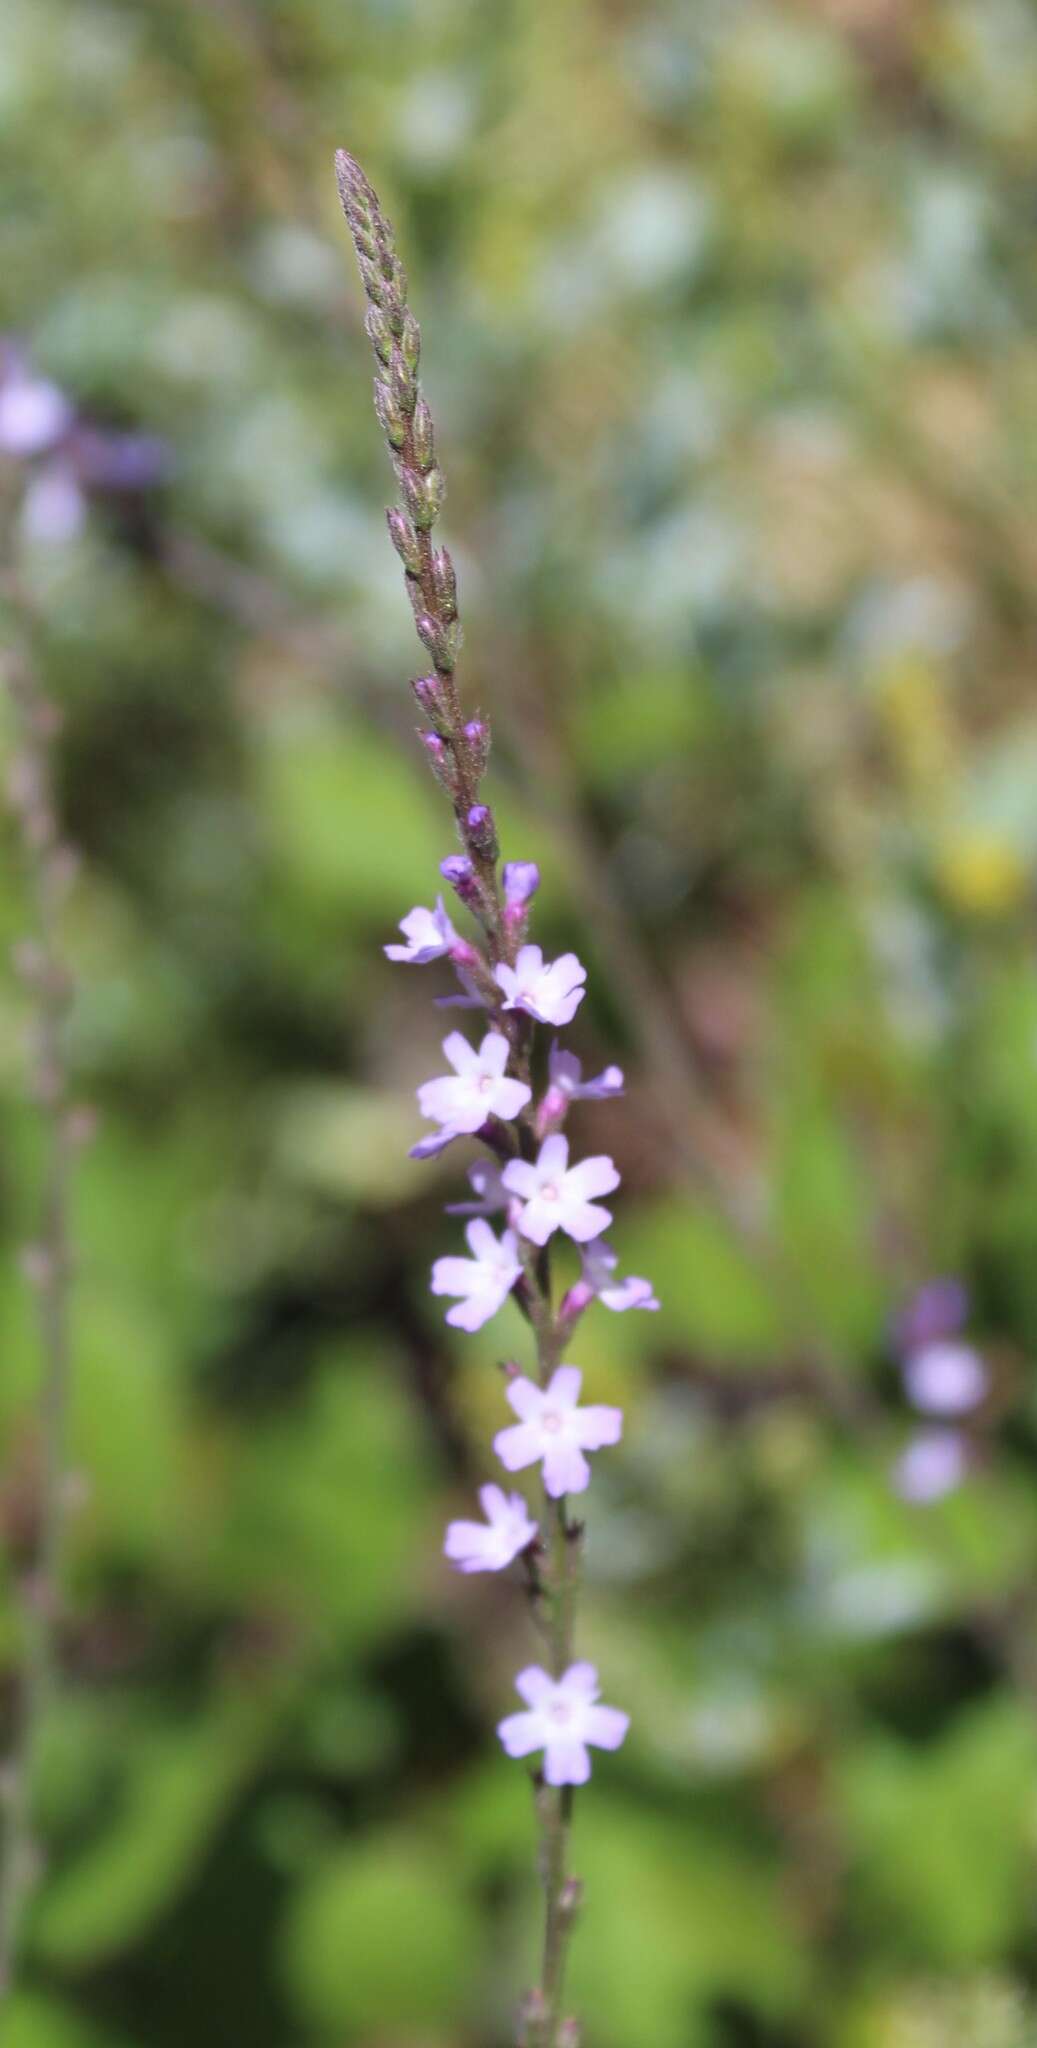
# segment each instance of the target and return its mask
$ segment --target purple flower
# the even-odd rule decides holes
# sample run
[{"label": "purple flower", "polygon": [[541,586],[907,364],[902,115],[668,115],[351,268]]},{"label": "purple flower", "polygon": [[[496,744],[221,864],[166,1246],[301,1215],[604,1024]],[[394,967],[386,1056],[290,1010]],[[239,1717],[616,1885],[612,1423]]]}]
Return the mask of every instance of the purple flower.
[{"label": "purple flower", "polygon": [[582,1784],[589,1780],[591,1770],[587,1744],[615,1751],[623,1742],[629,1727],[629,1716],[621,1710],[598,1704],[599,1684],[596,1668],[586,1661],[572,1664],[558,1680],[536,1665],[519,1672],[514,1685],[529,1710],[506,1717],[498,1726],[498,1735],[508,1756],[519,1759],[541,1749],[544,1753],[544,1778],[549,1785]]},{"label": "purple flower", "polygon": [[440,895],[434,911],[417,906],[399,923],[407,944],[394,943],[386,945],[383,950],[391,960],[411,964],[426,964],[449,953],[458,942],[458,936],[452,926]]},{"label": "purple flower", "polygon": [[593,1202],[592,1197],[609,1193],[619,1186],[620,1177],[610,1157],[598,1155],[568,1167],[568,1141],[558,1133],[544,1139],[535,1165],[521,1160],[510,1161],[502,1173],[502,1185],[525,1203],[517,1220],[520,1232],[541,1247],[559,1227],[580,1244],[599,1236],[611,1224],[611,1213]]},{"label": "purple flower", "polygon": [[965,1343],[941,1341],[931,1343],[913,1353],[904,1365],[903,1374],[907,1395],[915,1407],[923,1413],[939,1416],[957,1416],[967,1413],[984,1399],[990,1383],[985,1363],[975,1349]]},{"label": "purple flower", "polygon": [[40,454],[53,447],[67,432],[73,417],[71,404],[57,386],[48,380],[36,377],[16,363],[0,385],[0,450],[13,457],[24,458]]},{"label": "purple flower", "polygon": [[934,1428],[919,1433],[911,1440],[897,1461],[893,1475],[894,1486],[904,1499],[915,1504],[926,1504],[936,1501],[955,1489],[966,1475],[968,1464],[967,1447],[959,1433],[949,1428]]},{"label": "purple flower", "polygon": [[503,1006],[505,1010],[521,1009],[541,1023],[563,1026],[571,1021],[583,997],[586,971],[574,954],[568,952],[553,963],[545,963],[540,946],[529,944],[519,948],[514,969],[503,961],[494,970],[495,977],[506,998]]},{"label": "purple flower", "polygon": [[537,1535],[538,1524],[530,1518],[527,1503],[519,1493],[506,1494],[492,1482],[479,1489],[479,1498],[487,1524],[462,1520],[451,1522],[445,1532],[444,1555],[462,1572],[498,1571],[507,1568]]},{"label": "purple flower", "polygon": [[468,1224],[465,1235],[473,1258],[443,1257],[434,1263],[430,1290],[437,1295],[452,1295],[459,1298],[455,1306],[447,1311],[446,1322],[473,1333],[496,1313],[521,1275],[521,1264],[517,1256],[517,1240],[513,1231],[506,1229],[499,1241],[485,1219],[477,1218]]},{"label": "purple flower", "polygon": [[590,1482],[590,1469],[583,1452],[618,1443],[622,1433],[622,1412],[617,1408],[595,1404],[581,1409],[577,1405],[582,1379],[581,1370],[568,1364],[557,1367],[546,1389],[521,1376],[508,1382],[506,1397],[520,1421],[497,1433],[493,1448],[507,1470],[513,1473],[541,1460],[544,1487],[552,1498],[584,1491]]},{"label": "purple flower", "polygon": [[[631,1309],[658,1310],[660,1305],[648,1280],[636,1275],[617,1282],[613,1277],[619,1256],[603,1239],[598,1238],[582,1246],[582,1285],[589,1290],[589,1297],[597,1297],[605,1307],[615,1312]],[[575,1287],[570,1294],[578,1292]]]},{"label": "purple flower", "polygon": [[502,1184],[502,1166],[495,1160],[479,1159],[469,1167],[467,1176],[476,1200],[446,1205],[446,1214],[461,1216],[489,1216],[507,1208],[509,1198]]},{"label": "purple flower", "polygon": [[919,1289],[898,1318],[894,1326],[894,1343],[900,1352],[906,1354],[934,1342],[955,1336],[961,1329],[967,1317],[969,1304],[967,1290],[957,1278],[944,1276],[928,1282]]},{"label": "purple flower", "polygon": [[623,1092],[624,1078],[622,1070],[617,1065],[610,1065],[599,1074],[586,1082],[582,1081],[582,1063],[576,1055],[560,1048],[555,1040],[549,1056],[549,1074],[551,1086],[572,1100],[597,1100],[618,1096]]},{"label": "purple flower", "polygon": [[535,862],[512,861],[505,864],[502,871],[502,879],[506,904],[510,908],[520,907],[528,903],[539,887],[541,874]]},{"label": "purple flower", "polygon": [[21,513],[22,529],[30,541],[46,546],[60,546],[74,539],[83,526],[86,514],[86,502],[73,471],[60,457],[42,467],[32,478],[25,492]]},{"label": "purple flower", "polygon": [[[451,1032],[443,1042],[443,1050],[455,1074],[431,1080],[418,1088],[418,1101],[422,1115],[441,1124],[440,1139],[444,1144],[457,1134],[477,1132],[492,1114],[506,1120],[514,1118],[530,1099],[529,1086],[505,1075],[510,1049],[507,1039],[501,1033],[487,1033],[477,1052],[459,1032]],[[434,1150],[441,1149],[441,1144],[431,1140]]]}]

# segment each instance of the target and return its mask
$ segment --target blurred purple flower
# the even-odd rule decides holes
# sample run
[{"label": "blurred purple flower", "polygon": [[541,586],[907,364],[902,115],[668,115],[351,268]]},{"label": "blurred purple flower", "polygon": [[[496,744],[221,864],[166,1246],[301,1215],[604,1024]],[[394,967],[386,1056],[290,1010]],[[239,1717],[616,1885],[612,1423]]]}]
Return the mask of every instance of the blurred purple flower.
[{"label": "blurred purple flower", "polygon": [[983,1400],[989,1388],[989,1374],[983,1359],[972,1346],[959,1342],[939,1341],[928,1344],[911,1355],[904,1364],[903,1375],[906,1392],[913,1405],[924,1414],[953,1417],[966,1414]]},{"label": "blurred purple flower", "polygon": [[498,1311],[521,1275],[521,1263],[517,1254],[517,1237],[507,1228],[499,1241],[485,1218],[477,1217],[469,1223],[465,1232],[471,1258],[443,1257],[436,1260],[432,1269],[431,1290],[434,1294],[456,1296],[455,1304],[446,1313],[447,1324],[475,1332]]},{"label": "blurred purple flower", "polygon": [[0,381],[0,451],[19,459],[35,456],[52,449],[68,431],[73,417],[72,405],[58,387],[48,380],[34,376],[16,355],[10,352]]},{"label": "blurred purple flower", "polygon": [[622,1411],[615,1407],[596,1405],[581,1408],[577,1405],[582,1381],[580,1369],[570,1365],[560,1365],[544,1388],[521,1376],[509,1381],[506,1391],[508,1401],[520,1422],[501,1430],[494,1439],[494,1450],[510,1473],[541,1461],[544,1487],[552,1498],[584,1491],[590,1483],[590,1468],[583,1452],[619,1443],[622,1432]]},{"label": "blurred purple flower", "polygon": [[491,1483],[480,1488],[479,1499],[486,1518],[486,1524],[463,1520],[452,1521],[445,1532],[444,1555],[462,1572],[498,1571],[507,1568],[537,1535],[538,1525],[530,1516],[526,1500],[518,1493],[506,1495],[500,1487]]},{"label": "blurred purple flower", "polygon": [[83,524],[86,512],[86,501],[73,472],[61,458],[40,470],[29,482],[22,501],[21,518],[22,529],[30,541],[45,546],[60,546],[75,538]]},{"label": "blurred purple flower", "polygon": [[907,1355],[929,1344],[955,1336],[963,1326],[969,1311],[969,1297],[964,1284],[953,1276],[934,1278],[920,1288],[897,1318],[893,1328],[893,1345],[901,1355]]},{"label": "blurred purple flower", "polygon": [[548,1785],[583,1784],[589,1779],[591,1770],[587,1744],[615,1751],[623,1742],[629,1727],[629,1716],[621,1710],[598,1704],[599,1684],[597,1671],[591,1663],[581,1662],[570,1665],[560,1678],[553,1678],[538,1665],[519,1671],[514,1683],[528,1710],[508,1716],[498,1724],[498,1735],[507,1754],[518,1759],[541,1749],[544,1754],[544,1779]]},{"label": "blurred purple flower", "polygon": [[949,1428],[934,1428],[917,1433],[908,1444],[897,1461],[893,1473],[893,1485],[904,1500],[924,1506],[945,1496],[962,1483],[968,1468],[968,1455],[965,1441],[959,1433]]}]

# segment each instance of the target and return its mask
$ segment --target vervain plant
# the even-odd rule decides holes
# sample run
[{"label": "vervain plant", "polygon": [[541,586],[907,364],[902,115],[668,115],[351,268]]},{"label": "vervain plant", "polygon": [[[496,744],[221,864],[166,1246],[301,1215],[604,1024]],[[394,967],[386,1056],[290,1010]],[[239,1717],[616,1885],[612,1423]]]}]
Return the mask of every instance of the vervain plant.
[{"label": "vervain plant", "polygon": [[[431,1290],[454,1301],[445,1318],[451,1326],[475,1332],[513,1295],[531,1330],[536,1373],[506,1365],[506,1398],[517,1420],[495,1436],[492,1448],[507,1473],[540,1467],[538,1502],[489,1482],[479,1492],[485,1521],[453,1521],[445,1533],[445,1555],[462,1572],[501,1571],[521,1559],[548,1645],[547,1669],[533,1663],[515,1676],[523,1709],[500,1720],[498,1734],[509,1757],[542,1756],[534,1775],[546,1917],[539,1980],[522,2002],[517,2039],[526,2048],[575,2048],[580,2029],[562,2008],[566,1957],[582,1889],[568,1867],[574,1791],[591,1777],[589,1746],[615,1750],[628,1732],[627,1713],[599,1702],[598,1671],[574,1654],[584,1524],[573,1508],[592,1476],[586,1455],[621,1440],[621,1410],[580,1401],[582,1372],[564,1359],[578,1322],[593,1300],[614,1311],[658,1307],[647,1280],[615,1277],[616,1257],[602,1235],[613,1219],[600,1200],[620,1185],[612,1159],[601,1154],[572,1163],[564,1127],[573,1101],[609,1099],[623,1090],[617,1066],[584,1081],[580,1060],[554,1040],[544,1058],[543,1037],[571,1024],[584,995],[585,969],[571,952],[550,963],[525,935],[539,873],[533,861],[500,862],[495,822],[479,792],[491,745],[487,718],[465,715],[455,678],[461,640],[455,571],[448,551],[432,540],[445,495],[431,416],[419,382],[420,340],[392,230],[366,177],[347,152],[336,157],[338,185],[368,301],[365,326],[376,357],[375,408],[389,447],[402,502],[386,515],[430,668],[410,684],[423,719],[419,740],[453,808],[461,849],[442,860],[440,872],[472,919],[472,936],[458,933],[440,895],[434,908],[417,907],[401,920],[402,941],[384,948],[391,959],[419,966],[442,959],[453,965],[461,990],[436,1002],[478,1012],[477,1045],[456,1029],[442,1043],[450,1072],[418,1088],[418,1107],[435,1129],[412,1148],[412,1157],[426,1160],[461,1137],[477,1139],[486,1153],[467,1169],[472,1197],[447,1211],[465,1217],[469,1257],[440,1257],[432,1267]],[[574,1239],[582,1254],[582,1276],[560,1296],[551,1276],[556,1233]],[[505,1224],[498,1237],[487,1219],[498,1214]]]}]

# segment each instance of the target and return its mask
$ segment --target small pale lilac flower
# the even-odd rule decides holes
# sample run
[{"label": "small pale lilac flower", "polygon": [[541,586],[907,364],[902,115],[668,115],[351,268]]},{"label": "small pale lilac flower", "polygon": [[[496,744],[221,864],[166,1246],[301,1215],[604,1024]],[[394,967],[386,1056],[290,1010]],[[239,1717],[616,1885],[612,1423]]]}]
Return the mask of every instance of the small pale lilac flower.
[{"label": "small pale lilac flower", "polygon": [[518,1160],[510,1161],[502,1173],[502,1185],[524,1203],[518,1219],[518,1229],[535,1244],[542,1246],[559,1227],[581,1244],[599,1236],[611,1224],[611,1212],[595,1204],[591,1197],[609,1193],[619,1186],[620,1177],[610,1157],[598,1154],[569,1168],[567,1139],[558,1133],[545,1138],[535,1164]]},{"label": "small pale lilac flower", "polygon": [[23,532],[30,541],[45,546],[61,546],[74,539],[83,526],[86,515],[86,501],[73,471],[62,459],[55,459],[40,470],[29,482],[22,502],[21,521]]},{"label": "small pale lilac flower", "polygon": [[522,906],[529,902],[540,886],[540,873],[537,864],[533,862],[512,861],[505,863],[502,872],[502,880],[506,905],[510,908]]},{"label": "small pale lilac flower", "polygon": [[416,906],[399,924],[407,944],[392,943],[382,949],[390,960],[412,964],[426,964],[449,953],[459,940],[445,909],[442,897],[438,897],[435,910]]},{"label": "small pale lilac flower", "polygon": [[469,1167],[467,1176],[476,1200],[446,1205],[446,1214],[462,1216],[489,1216],[507,1208],[509,1197],[502,1184],[503,1167],[498,1161],[480,1158]]},{"label": "small pale lilac flower", "polygon": [[596,1100],[619,1096],[623,1092],[624,1078],[622,1070],[617,1065],[609,1065],[598,1075],[584,1082],[582,1078],[582,1064],[576,1055],[559,1047],[555,1040],[549,1056],[549,1075],[551,1086],[558,1089],[571,1100]]},{"label": "small pale lilac flower", "polygon": [[967,1448],[961,1434],[949,1428],[934,1428],[919,1433],[911,1440],[897,1461],[893,1475],[893,1483],[898,1493],[910,1503],[923,1505],[936,1501],[954,1490],[966,1476],[968,1465]]},{"label": "small pale lilac flower", "polygon": [[903,1354],[908,1354],[929,1344],[956,1336],[964,1325],[969,1309],[968,1293],[962,1282],[952,1276],[942,1276],[925,1283],[916,1293],[896,1320],[893,1333],[896,1349]]},{"label": "small pale lilac flower", "polygon": [[460,1520],[451,1522],[445,1532],[444,1555],[463,1573],[504,1570],[531,1543],[538,1533],[538,1525],[530,1516],[526,1501],[519,1493],[505,1494],[501,1488],[491,1483],[479,1489],[479,1498],[487,1523]]},{"label": "small pale lilac flower", "polygon": [[988,1390],[989,1377],[985,1362],[974,1348],[962,1342],[941,1341],[931,1343],[913,1353],[904,1365],[903,1374],[906,1392],[913,1405],[924,1414],[950,1417],[966,1414],[983,1400]]},{"label": "small pale lilac flower", "polygon": [[586,971],[575,954],[567,953],[552,963],[545,963],[541,948],[532,944],[520,947],[514,968],[502,961],[494,970],[495,978],[505,995],[504,1010],[521,1009],[541,1023],[563,1026],[571,1021],[585,992]]},{"label": "small pale lilac flower", "polygon": [[[660,1305],[648,1280],[638,1276],[629,1276],[618,1282],[614,1277],[619,1255],[602,1239],[598,1238],[582,1246],[582,1281],[576,1285],[589,1289],[588,1298],[597,1297],[605,1307],[615,1312],[631,1309],[658,1310]],[[570,1294],[578,1292],[575,1287]]]},{"label": "small pale lilac flower", "polygon": [[557,1367],[545,1389],[521,1376],[508,1382],[507,1399],[520,1421],[500,1431],[494,1439],[494,1450],[508,1471],[513,1472],[540,1461],[545,1489],[552,1498],[587,1490],[591,1471],[583,1452],[619,1443],[622,1432],[622,1411],[617,1408],[597,1404],[582,1408],[577,1405],[582,1379],[581,1370],[568,1364]]},{"label": "small pale lilac flower", "polygon": [[558,1680],[536,1665],[519,1672],[514,1683],[528,1710],[507,1717],[498,1725],[498,1734],[507,1755],[518,1759],[541,1749],[544,1753],[544,1779],[549,1785],[582,1784],[588,1781],[591,1768],[587,1745],[615,1750],[623,1743],[629,1727],[629,1716],[621,1710],[598,1704],[599,1684],[596,1668],[586,1661],[572,1664]]},{"label": "small pale lilac flower", "polygon": [[444,1257],[437,1259],[432,1269],[431,1290],[434,1294],[458,1296],[454,1307],[447,1311],[446,1322],[474,1333],[497,1312],[521,1275],[521,1263],[517,1255],[517,1239],[513,1231],[505,1229],[499,1241],[485,1219],[477,1218],[468,1224],[465,1234],[472,1254],[472,1258]]},{"label": "small pale lilac flower", "polygon": [[0,384],[0,450],[19,459],[40,454],[54,446],[66,433],[72,421],[72,406],[58,387],[48,380],[34,376],[23,368],[16,367]]},{"label": "small pale lilac flower", "polygon": [[440,1138],[444,1144],[457,1134],[477,1132],[492,1114],[506,1121],[514,1118],[530,1099],[530,1087],[505,1074],[510,1050],[507,1038],[497,1032],[486,1033],[477,1052],[460,1032],[451,1032],[443,1043],[443,1050],[455,1074],[423,1083],[417,1092],[422,1115],[441,1124]]}]

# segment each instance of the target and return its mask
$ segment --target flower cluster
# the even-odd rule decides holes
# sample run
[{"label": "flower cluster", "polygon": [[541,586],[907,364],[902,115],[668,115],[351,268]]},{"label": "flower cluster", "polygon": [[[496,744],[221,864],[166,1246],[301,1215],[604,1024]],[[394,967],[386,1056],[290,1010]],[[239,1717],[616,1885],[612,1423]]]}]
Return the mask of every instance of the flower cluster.
[{"label": "flower cluster", "polygon": [[983,1405],[990,1390],[990,1373],[981,1353],[962,1335],[969,1313],[968,1293],[959,1280],[945,1276],[925,1283],[897,1319],[893,1333],[905,1394],[912,1407],[927,1423],[912,1435],[897,1462],[893,1478],[898,1492],[911,1503],[928,1504],[954,1490],[966,1476],[970,1461],[970,1443],[962,1424]]},{"label": "flower cluster", "polygon": [[[439,873],[470,920],[469,933],[458,932],[442,896],[409,912],[385,950],[391,961],[410,966],[449,963],[457,984],[436,1005],[478,1013],[474,1035],[453,1029],[442,1042],[445,1069],[418,1088],[418,1108],[430,1129],[412,1146],[412,1158],[428,1160],[459,1140],[476,1140],[484,1151],[468,1168],[469,1195],[447,1211],[465,1219],[466,1254],[443,1256],[433,1264],[431,1292],[450,1301],[445,1320],[454,1328],[476,1332],[512,1298],[529,1325],[537,1353],[535,1377],[507,1366],[506,1396],[515,1420],[498,1431],[492,1448],[507,1474],[540,1468],[541,1497],[534,1514],[523,1495],[487,1482],[479,1491],[484,1520],[456,1520],[446,1530],[445,1555],[462,1573],[501,1572],[520,1559],[550,1650],[550,1670],[528,1667],[514,1681],[527,1710],[504,1718],[497,1731],[509,1756],[543,1755],[538,1803],[545,1910],[542,1978],[524,2005],[519,2037],[524,2048],[556,2048],[576,2035],[561,2009],[565,1957],[579,1886],[566,1873],[571,1791],[590,1776],[588,1745],[615,1750],[626,1736],[628,1716],[599,1702],[597,1672],[574,1656],[574,1622],[583,1527],[566,1505],[591,1482],[588,1456],[620,1441],[621,1410],[580,1400],[582,1372],[563,1358],[581,1316],[596,1299],[612,1312],[659,1307],[647,1279],[616,1276],[616,1256],[603,1235],[613,1220],[602,1199],[613,1195],[621,1178],[608,1155],[572,1158],[565,1127],[571,1104],[619,1096],[624,1076],[614,1065],[585,1080],[577,1055],[540,1039],[573,1023],[585,995],[586,969],[571,951],[550,961],[526,933],[540,879],[534,861],[501,862],[495,820],[479,792],[492,741],[485,716],[466,717],[454,676],[461,642],[456,575],[448,550],[432,541],[445,493],[430,413],[418,379],[421,344],[392,230],[373,189],[354,159],[342,150],[335,156],[339,191],[368,303],[364,326],[376,359],[374,400],[402,500],[386,515],[428,668],[410,684],[421,718],[419,744],[454,813],[461,849],[442,860]],[[567,1239],[578,1249],[580,1275],[556,1300],[551,1262]]]},{"label": "flower cluster", "polygon": [[[412,1157],[428,1158],[462,1136],[480,1139],[488,1152],[467,1169],[473,1200],[448,1204],[448,1213],[466,1217],[467,1256],[443,1256],[433,1263],[431,1291],[452,1301],[445,1321],[469,1333],[480,1329],[512,1295],[540,1337],[541,1366],[570,1337],[583,1312],[595,1299],[614,1312],[659,1307],[648,1281],[636,1276],[616,1279],[616,1254],[603,1236],[613,1218],[600,1199],[615,1192],[621,1177],[606,1154],[573,1160],[562,1127],[572,1102],[620,1095],[624,1076],[616,1066],[585,1082],[579,1058],[553,1042],[546,1058],[546,1086],[534,1099],[535,1026],[561,1027],[573,1020],[584,993],[586,970],[571,952],[549,962],[538,945],[519,942],[509,957],[494,959],[492,944],[459,935],[439,896],[434,907],[415,906],[401,922],[402,941],[384,946],[390,960],[416,966],[447,959],[455,968],[465,1002],[482,1010],[488,1027],[476,1043],[454,1030],[442,1042],[448,1072],[426,1082],[416,1092],[421,1115],[437,1128],[412,1147]],[[505,1396],[517,1420],[496,1433],[492,1449],[508,1474],[539,1466],[546,1504],[586,1491],[592,1474],[587,1454],[618,1443],[623,1427],[619,1408],[580,1401],[582,1374],[576,1366],[560,1361],[535,1380],[510,1369]],[[627,1716],[597,1704],[597,1676],[589,1665],[574,1663],[552,1677],[536,1668],[520,1673],[515,1684],[531,1711],[505,1718],[498,1733],[510,1756],[542,1749],[547,1784],[583,1783],[589,1775],[587,1743],[615,1748],[626,1733]],[[454,1520],[445,1534],[445,1555],[461,1572],[497,1572],[523,1558],[536,1586],[547,1546],[523,1496],[487,1483],[479,1493],[485,1521]],[[553,1311],[539,1259],[557,1232],[578,1246],[582,1270]],[[521,930],[540,879],[533,863],[522,862],[504,868],[504,905],[523,909],[511,922],[513,937]],[[463,856],[449,856],[440,869],[464,903],[470,902],[469,867]]]}]

